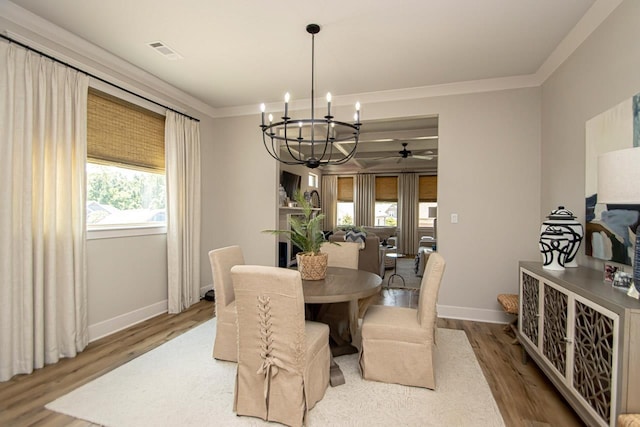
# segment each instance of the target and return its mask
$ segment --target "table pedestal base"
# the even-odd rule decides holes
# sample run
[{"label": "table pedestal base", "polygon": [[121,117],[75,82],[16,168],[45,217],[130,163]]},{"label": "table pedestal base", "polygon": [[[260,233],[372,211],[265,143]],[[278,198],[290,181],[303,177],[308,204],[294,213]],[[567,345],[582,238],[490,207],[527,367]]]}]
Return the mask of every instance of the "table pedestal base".
[{"label": "table pedestal base", "polygon": [[345,384],[345,380],[344,375],[339,366],[335,361],[332,355],[330,365],[330,386],[334,387]]}]

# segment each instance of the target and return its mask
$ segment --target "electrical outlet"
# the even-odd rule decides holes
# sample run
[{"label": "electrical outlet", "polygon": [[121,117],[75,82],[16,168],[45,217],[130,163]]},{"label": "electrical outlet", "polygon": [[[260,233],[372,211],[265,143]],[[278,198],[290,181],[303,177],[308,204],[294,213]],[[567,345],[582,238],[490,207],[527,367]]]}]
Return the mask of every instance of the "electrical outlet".
[{"label": "electrical outlet", "polygon": [[451,223],[456,224],[454,223],[458,223],[458,214],[456,213],[452,213],[451,216]]}]

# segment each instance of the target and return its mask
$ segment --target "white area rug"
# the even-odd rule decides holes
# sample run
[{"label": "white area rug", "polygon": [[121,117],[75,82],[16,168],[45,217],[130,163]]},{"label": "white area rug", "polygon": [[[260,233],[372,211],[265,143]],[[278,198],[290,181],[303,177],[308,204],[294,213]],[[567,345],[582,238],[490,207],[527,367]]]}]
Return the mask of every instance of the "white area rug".
[{"label": "white area rug", "polygon": [[[211,355],[215,329],[215,318],[46,405],[48,409],[106,426],[260,426],[268,424],[257,418],[235,416],[232,410],[236,364],[214,360]],[[455,330],[439,329],[436,373],[437,391],[362,380],[357,365],[357,354],[335,358],[345,375],[346,384],[328,388],[324,398],[309,413],[308,426],[504,426],[499,410],[464,332]]]}]

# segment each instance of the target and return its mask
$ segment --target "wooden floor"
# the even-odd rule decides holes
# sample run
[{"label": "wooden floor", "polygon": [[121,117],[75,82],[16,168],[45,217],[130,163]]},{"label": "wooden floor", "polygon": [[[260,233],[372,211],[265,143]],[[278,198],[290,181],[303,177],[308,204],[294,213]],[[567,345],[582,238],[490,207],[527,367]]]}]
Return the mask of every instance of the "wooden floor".
[{"label": "wooden floor", "polygon": [[[106,373],[177,336],[212,317],[215,303],[202,301],[185,312],[177,315],[164,314],[92,343],[76,358],[63,360],[57,364],[48,366],[29,375],[20,375],[7,382],[0,383],[0,426],[89,426],[93,424],[47,410],[44,405],[62,395]],[[444,328],[461,329],[465,331],[474,350],[507,426],[561,426],[566,427],[583,425],[561,396],[539,371],[533,362],[522,365],[520,345],[511,345],[512,338],[503,331],[503,325],[455,320],[440,319],[438,325]],[[384,289],[378,303],[382,304],[415,307],[417,303],[417,292],[397,289]]]}]

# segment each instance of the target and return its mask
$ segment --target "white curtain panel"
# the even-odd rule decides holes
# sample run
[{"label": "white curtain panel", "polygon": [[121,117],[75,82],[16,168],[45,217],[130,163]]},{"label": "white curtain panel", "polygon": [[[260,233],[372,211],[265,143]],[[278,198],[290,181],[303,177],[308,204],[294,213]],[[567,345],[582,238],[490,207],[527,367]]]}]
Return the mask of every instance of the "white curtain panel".
[{"label": "white curtain panel", "polygon": [[399,215],[399,243],[398,250],[405,254],[413,254],[417,253],[419,241],[418,234],[418,224],[419,220],[418,209],[418,196],[419,176],[415,173],[403,173],[399,175],[399,199],[398,203]]},{"label": "white curtain panel", "polygon": [[337,220],[337,203],[338,181],[338,177],[335,175],[323,175],[322,178],[321,191],[322,197],[321,208],[321,212],[325,215],[323,225],[323,229],[329,231],[335,229]]},{"label": "white curtain panel", "polygon": [[88,80],[86,76],[18,46],[2,41],[0,45],[0,199],[0,381],[6,381],[16,374],[27,373],[65,357],[73,357],[88,345],[87,304],[85,206],[86,114]]},{"label": "white curtain panel", "polygon": [[375,175],[371,174],[358,174],[356,177],[356,181],[354,198],[355,204],[354,213],[355,219],[354,224],[358,226],[373,226],[375,221]]},{"label": "white curtain panel", "polygon": [[165,154],[167,189],[167,201],[168,215],[167,219],[168,309],[169,313],[178,313],[199,301],[200,297],[200,187],[200,140],[199,123],[173,111],[167,111],[165,126]]}]

